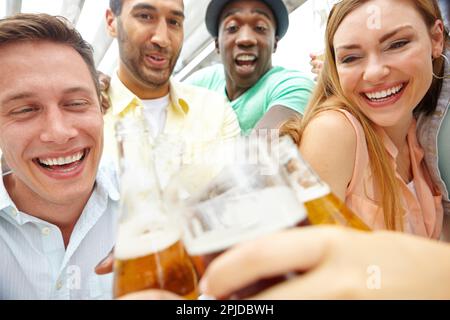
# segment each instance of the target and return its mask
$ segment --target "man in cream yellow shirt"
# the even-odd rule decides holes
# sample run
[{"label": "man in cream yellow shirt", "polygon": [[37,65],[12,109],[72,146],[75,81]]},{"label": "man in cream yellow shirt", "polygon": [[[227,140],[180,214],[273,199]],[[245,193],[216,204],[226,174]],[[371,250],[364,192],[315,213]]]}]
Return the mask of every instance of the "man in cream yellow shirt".
[{"label": "man in cream yellow shirt", "polygon": [[[183,37],[184,5],[182,0],[110,0],[110,7],[106,13],[106,20],[109,33],[118,40],[120,61],[117,72],[112,76],[108,91],[111,104],[104,117],[104,143],[103,156],[113,158],[118,163],[118,153],[115,132],[115,126],[118,120],[127,115],[133,115],[137,107],[147,118],[154,139],[161,135],[163,141],[168,135],[170,142],[177,140],[193,151],[197,146],[205,145],[214,140],[231,138],[240,135],[240,128],[235,113],[222,95],[205,89],[177,83],[170,78],[182,48]],[[112,269],[112,254],[95,268],[98,274],[110,273]],[[206,180],[207,178],[195,175],[195,180]],[[195,185],[200,185],[199,181],[191,181]],[[189,171],[185,176],[189,176],[193,171]],[[164,174],[166,179],[169,174]],[[203,171],[198,173],[205,175]],[[161,158],[159,153],[156,157]]]},{"label": "man in cream yellow shirt", "polygon": [[117,72],[112,77],[108,92],[111,102],[111,106],[105,116],[105,144],[104,155],[117,158],[117,148],[114,128],[117,121],[122,117],[133,112],[137,108],[141,108],[150,126],[151,132],[154,138],[164,134],[186,145],[204,143],[218,139],[226,139],[239,135],[240,129],[234,112],[223,96],[208,90],[175,82],[170,78],[182,48],[183,37],[184,7],[182,0],[159,1],[155,0],[111,0],[106,15],[106,19],[109,33],[118,40],[120,60]]}]

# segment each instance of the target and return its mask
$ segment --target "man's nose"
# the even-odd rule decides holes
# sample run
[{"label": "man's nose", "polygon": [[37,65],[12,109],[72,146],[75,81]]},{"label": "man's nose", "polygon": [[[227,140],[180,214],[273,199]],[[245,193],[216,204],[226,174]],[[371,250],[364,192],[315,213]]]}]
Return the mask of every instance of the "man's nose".
[{"label": "man's nose", "polygon": [[169,36],[169,32],[168,28],[167,23],[164,19],[160,19],[157,24],[154,30],[153,34],[151,38],[151,42],[162,48],[164,48],[168,47],[170,43]]},{"label": "man's nose", "polygon": [[66,143],[76,136],[78,133],[77,129],[73,127],[72,121],[68,118],[69,116],[64,114],[63,111],[57,107],[50,110],[46,111],[45,118],[42,124],[42,131],[40,135],[41,141],[46,142],[50,142],[58,144],[62,144]]},{"label": "man's nose", "polygon": [[240,46],[253,46],[257,44],[257,40],[251,27],[249,26],[244,26],[239,29],[236,41],[236,44]]}]

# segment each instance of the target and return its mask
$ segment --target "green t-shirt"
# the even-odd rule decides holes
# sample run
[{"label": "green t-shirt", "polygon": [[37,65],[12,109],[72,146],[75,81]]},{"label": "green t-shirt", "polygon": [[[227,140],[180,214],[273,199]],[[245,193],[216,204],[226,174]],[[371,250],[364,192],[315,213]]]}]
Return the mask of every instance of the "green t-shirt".
[{"label": "green t-shirt", "polygon": [[[314,86],[314,82],[300,72],[295,70],[289,70],[278,66],[272,68],[258,80],[258,82],[236,99],[229,102],[236,113],[243,134],[249,134],[258,122],[269,109],[277,104],[294,110],[303,115]],[[226,91],[226,83],[223,64],[219,64],[199,70],[184,81],[187,83],[206,88],[214,91],[223,93],[227,98]]]}]

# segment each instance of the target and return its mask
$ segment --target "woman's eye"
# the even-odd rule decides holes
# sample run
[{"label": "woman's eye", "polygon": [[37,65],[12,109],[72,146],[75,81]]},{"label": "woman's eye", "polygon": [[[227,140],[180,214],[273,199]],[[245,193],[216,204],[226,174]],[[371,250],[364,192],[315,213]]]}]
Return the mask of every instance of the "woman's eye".
[{"label": "woman's eye", "polygon": [[360,58],[357,56],[348,56],[341,58],[340,61],[342,64],[348,64],[355,61]]},{"label": "woman's eye", "polygon": [[402,41],[397,41],[392,43],[389,47],[389,49],[396,49],[401,48],[408,44],[410,42],[406,40],[400,40]]}]

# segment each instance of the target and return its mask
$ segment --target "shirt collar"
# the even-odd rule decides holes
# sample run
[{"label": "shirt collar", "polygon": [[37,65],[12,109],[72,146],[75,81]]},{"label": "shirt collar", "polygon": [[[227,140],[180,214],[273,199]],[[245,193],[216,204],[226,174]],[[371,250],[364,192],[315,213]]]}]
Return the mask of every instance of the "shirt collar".
[{"label": "shirt collar", "polygon": [[424,156],[424,152],[418,141],[416,131],[417,123],[416,119],[413,119],[413,121],[408,131],[408,133],[407,137],[410,149],[418,163],[422,160]]},{"label": "shirt collar", "polygon": [[1,162],[0,167],[2,175],[2,179],[0,181],[0,215],[5,215],[14,221],[19,225],[22,225],[28,222],[40,222],[40,219],[34,217],[30,215],[21,213],[17,208],[15,204],[11,198],[4,184],[3,177],[3,168],[1,168]]},{"label": "shirt collar", "polygon": [[118,174],[116,170],[114,162],[110,159],[106,157],[102,157],[99,166],[96,179],[96,184],[95,188],[98,188],[100,192],[106,196],[104,197],[108,196],[111,200],[116,201],[120,200],[119,185],[119,181]]},{"label": "shirt collar", "polygon": [[[110,87],[108,90],[109,97],[112,102],[112,112],[114,115],[118,115],[125,111],[126,109],[138,106],[142,106],[142,101],[124,85],[115,71],[110,81]],[[169,107],[175,109],[173,110],[183,115],[187,115],[190,109],[189,104],[184,97],[186,94],[182,86],[171,78],[170,80],[170,103]]]},{"label": "shirt collar", "polygon": [[171,104],[174,108],[178,112],[183,115],[187,115],[189,112],[190,108],[189,103],[186,99],[189,93],[185,92],[185,87],[181,85],[177,82],[172,79],[170,79],[170,92]]},{"label": "shirt collar", "polygon": [[[3,181],[3,170],[2,165],[0,160],[0,171],[2,174],[2,178],[0,182],[0,212],[9,207],[14,208],[15,208],[15,206],[10,197],[7,191]],[[1,157],[1,152],[0,155]]]}]

